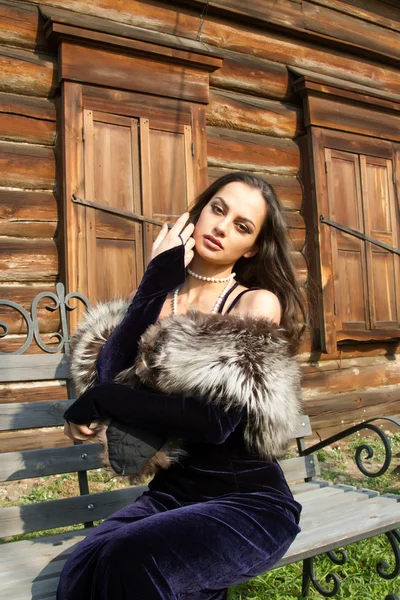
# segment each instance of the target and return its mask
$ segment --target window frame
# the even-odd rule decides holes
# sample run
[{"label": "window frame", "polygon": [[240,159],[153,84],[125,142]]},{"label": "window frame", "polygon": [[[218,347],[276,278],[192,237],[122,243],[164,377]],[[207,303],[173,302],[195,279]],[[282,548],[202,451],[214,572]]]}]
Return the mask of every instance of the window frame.
[{"label": "window frame", "polygon": [[[307,232],[305,253],[309,269],[308,289],[310,296],[310,315],[314,332],[314,343],[323,353],[334,354],[344,342],[386,341],[400,338],[400,325],[394,329],[374,329],[355,331],[338,330],[335,312],[335,288],[330,226],[320,222],[320,215],[329,216],[325,149],[329,149],[369,156],[391,161],[395,203],[397,208],[397,237],[400,235],[399,200],[400,194],[400,97],[390,97],[384,93],[361,86],[353,86],[348,82],[298,69],[291,69],[295,77],[294,90],[303,97],[306,134],[297,140],[304,158],[300,176],[304,186],[303,214],[306,222]],[[400,298],[396,297],[397,306],[400,311]],[[372,301],[368,301],[370,310]]]}]

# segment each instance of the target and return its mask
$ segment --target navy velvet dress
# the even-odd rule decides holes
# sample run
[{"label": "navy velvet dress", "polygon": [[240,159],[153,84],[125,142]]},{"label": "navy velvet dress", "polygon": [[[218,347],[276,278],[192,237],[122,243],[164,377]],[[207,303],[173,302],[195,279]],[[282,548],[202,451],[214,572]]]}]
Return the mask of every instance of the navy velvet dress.
[{"label": "navy velvet dress", "polygon": [[133,363],[140,336],[150,324],[156,322],[168,293],[182,285],[185,275],[183,246],[162,253],[151,262],[123,320],[105,344],[98,361],[99,384],[84,393],[65,413],[66,420],[80,424],[87,424],[96,419],[112,417],[167,436],[185,437],[188,457],[156,475],[143,495],[96,527],[70,556],[61,574],[56,600],[226,600],[228,587],[245,581],[270,569],[286,552],[298,533],[301,505],[293,498],[278,462],[263,460],[247,451],[243,442],[244,411],[223,411],[199,398],[167,395],[111,382],[116,374]]}]

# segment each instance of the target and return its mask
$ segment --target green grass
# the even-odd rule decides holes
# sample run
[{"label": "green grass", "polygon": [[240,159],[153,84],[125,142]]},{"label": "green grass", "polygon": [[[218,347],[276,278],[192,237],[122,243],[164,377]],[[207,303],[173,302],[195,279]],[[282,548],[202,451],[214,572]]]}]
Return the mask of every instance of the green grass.
[{"label": "green grass", "polygon": [[[325,588],[331,589],[332,585],[324,580],[329,573],[338,573],[342,583],[336,599],[367,600],[384,600],[385,596],[391,593],[400,593],[400,584],[398,580],[384,580],[376,573],[376,566],[379,561],[386,560],[392,570],[394,566],[394,556],[386,536],[381,536],[346,547],[349,559],[345,565],[339,566],[332,563],[326,555],[319,557],[315,564],[315,572],[318,579]],[[394,460],[387,473],[378,479],[374,479],[362,476],[355,465],[354,456],[356,447],[362,443],[369,443],[375,452],[373,458],[363,462],[370,470],[377,470],[383,459],[383,451],[381,442],[355,437],[318,452],[322,478],[333,482],[364,487],[383,493],[400,493],[400,477],[392,472],[399,461]],[[273,570],[250,581],[230,589],[229,600],[297,600],[301,598],[302,563],[296,563]],[[78,494],[77,475],[67,474],[40,478],[32,481],[28,489],[21,487],[19,495],[17,488],[9,499],[7,492],[0,497],[0,506],[20,505],[66,497]],[[91,492],[116,489],[129,484],[126,479],[112,476],[108,470],[101,469],[89,472],[89,483]],[[400,434],[391,434],[390,439],[394,455],[400,453]],[[81,529],[81,524],[45,532],[49,534]],[[13,537],[13,541],[19,539],[30,539],[40,536],[42,531]],[[321,600],[322,596],[311,587],[309,600]],[[2,542],[11,541],[10,537]]]}]

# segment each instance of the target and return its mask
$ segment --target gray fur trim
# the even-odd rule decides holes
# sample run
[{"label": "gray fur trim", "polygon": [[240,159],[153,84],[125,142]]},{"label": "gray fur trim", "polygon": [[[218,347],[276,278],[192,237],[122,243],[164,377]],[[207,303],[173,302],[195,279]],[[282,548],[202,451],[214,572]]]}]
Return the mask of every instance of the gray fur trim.
[{"label": "gray fur trim", "polygon": [[118,381],[129,383],[139,376],[142,382],[162,392],[190,396],[201,396],[207,401],[216,403],[225,409],[246,407],[248,418],[245,430],[245,439],[248,449],[266,458],[278,457],[283,454],[289,442],[294,436],[301,412],[302,397],[299,366],[294,356],[285,330],[264,319],[231,315],[205,315],[196,311],[184,316],[168,317],[149,327],[142,337],[140,345],[141,357],[135,366],[118,375]]},{"label": "gray fur trim", "polygon": [[97,375],[96,364],[98,355],[101,349],[104,345],[112,332],[123,318],[129,305],[129,301],[121,299],[116,299],[106,303],[101,303],[89,309],[84,318],[80,323],[71,340],[70,367],[70,371],[78,396],[95,383]]}]

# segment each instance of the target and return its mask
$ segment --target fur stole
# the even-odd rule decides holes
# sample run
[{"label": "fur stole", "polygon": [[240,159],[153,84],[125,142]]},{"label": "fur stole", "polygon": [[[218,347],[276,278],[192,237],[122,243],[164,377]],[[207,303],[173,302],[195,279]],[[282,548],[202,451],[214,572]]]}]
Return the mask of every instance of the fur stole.
[{"label": "fur stole", "polygon": [[[267,459],[281,456],[294,435],[301,412],[301,400],[300,371],[289,339],[285,330],[264,319],[231,315],[207,315],[194,311],[184,316],[170,316],[148,327],[140,341],[138,358],[135,364],[117,375],[115,381],[132,385],[143,384],[161,392],[177,395],[204,397],[206,402],[213,402],[226,411],[232,408],[246,408],[247,420],[244,431],[245,443],[249,451]],[[72,339],[70,369],[77,391],[81,393],[96,382],[96,360],[101,347],[117,324],[124,316],[127,306],[124,301],[115,301],[92,308]],[[180,441],[169,440],[167,452],[169,456],[179,455]],[[165,461],[165,454],[160,457],[161,467],[169,466],[171,459]]]}]

